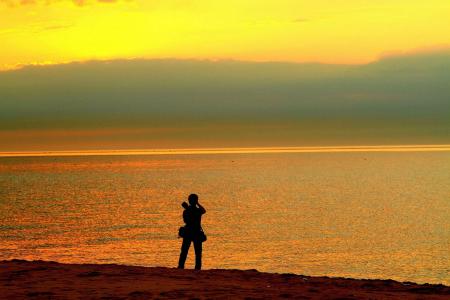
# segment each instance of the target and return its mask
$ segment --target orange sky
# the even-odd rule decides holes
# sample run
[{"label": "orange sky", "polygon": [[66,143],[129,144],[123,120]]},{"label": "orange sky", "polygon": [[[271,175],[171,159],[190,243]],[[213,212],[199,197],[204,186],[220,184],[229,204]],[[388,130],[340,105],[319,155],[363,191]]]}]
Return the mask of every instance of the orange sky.
[{"label": "orange sky", "polygon": [[314,1],[294,0],[261,1],[253,0],[231,0],[227,1],[193,0],[152,1],[136,0],[122,1],[0,0],[0,69],[14,68],[18,65],[58,63],[99,59],[130,58],[168,58],[231,59],[261,61],[282,61],[340,63],[367,63],[389,53],[413,52],[418,50],[449,46],[450,42],[450,0],[379,0],[375,1],[359,0],[318,0]]}]

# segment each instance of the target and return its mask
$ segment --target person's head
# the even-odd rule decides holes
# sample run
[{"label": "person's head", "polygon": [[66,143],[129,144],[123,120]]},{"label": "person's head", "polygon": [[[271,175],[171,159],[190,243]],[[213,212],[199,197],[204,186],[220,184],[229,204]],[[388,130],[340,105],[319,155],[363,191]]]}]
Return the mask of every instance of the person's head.
[{"label": "person's head", "polygon": [[182,205],[183,208],[186,209],[190,206],[189,205],[187,202],[183,202]]},{"label": "person's head", "polygon": [[198,202],[198,196],[195,194],[190,194],[188,197],[189,204],[192,206],[195,206]]}]

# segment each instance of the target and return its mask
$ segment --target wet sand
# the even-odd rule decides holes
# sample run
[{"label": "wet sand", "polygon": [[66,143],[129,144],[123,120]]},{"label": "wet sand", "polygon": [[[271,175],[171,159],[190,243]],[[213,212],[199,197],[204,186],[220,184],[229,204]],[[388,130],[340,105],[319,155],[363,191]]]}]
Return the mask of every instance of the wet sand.
[{"label": "wet sand", "polygon": [[0,299],[21,299],[25,298],[36,299],[272,299],[281,298],[304,299],[450,299],[450,287],[442,285],[402,283],[391,280],[363,280],[322,277],[312,277],[290,274],[280,274],[264,273],[253,270],[181,270],[169,268],[128,266],[109,264],[102,265],[90,264],[64,264],[53,262],[13,260],[0,262]]}]

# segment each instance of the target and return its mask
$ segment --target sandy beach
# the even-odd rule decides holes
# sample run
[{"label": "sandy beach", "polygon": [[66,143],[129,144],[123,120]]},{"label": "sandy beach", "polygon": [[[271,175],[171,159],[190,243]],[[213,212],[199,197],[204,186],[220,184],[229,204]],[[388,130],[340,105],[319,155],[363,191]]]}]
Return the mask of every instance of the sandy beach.
[{"label": "sandy beach", "polygon": [[129,266],[110,264],[99,265],[93,264],[63,264],[55,262],[12,260],[0,262],[0,294],[2,299],[21,299],[25,298],[40,299],[270,299],[281,298],[304,299],[450,299],[450,287],[442,285],[403,283],[390,280],[361,280],[340,278],[314,277],[290,274],[280,274],[264,273],[253,270],[221,270],[217,269],[197,271],[191,270],[181,270],[170,268]]}]

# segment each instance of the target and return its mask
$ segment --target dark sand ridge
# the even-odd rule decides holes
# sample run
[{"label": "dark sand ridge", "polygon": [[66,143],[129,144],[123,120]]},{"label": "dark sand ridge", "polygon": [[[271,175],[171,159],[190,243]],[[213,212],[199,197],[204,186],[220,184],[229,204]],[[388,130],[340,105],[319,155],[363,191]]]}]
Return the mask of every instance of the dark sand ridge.
[{"label": "dark sand ridge", "polygon": [[92,264],[62,264],[54,262],[13,260],[0,262],[0,298],[5,299],[123,299],[241,299],[267,299],[282,298],[305,299],[450,299],[450,287],[441,285],[402,283],[391,280],[363,280],[322,277],[312,277],[290,274],[282,274],[262,273],[255,270],[205,270],[201,271],[117,265],[111,264],[100,265]]}]

